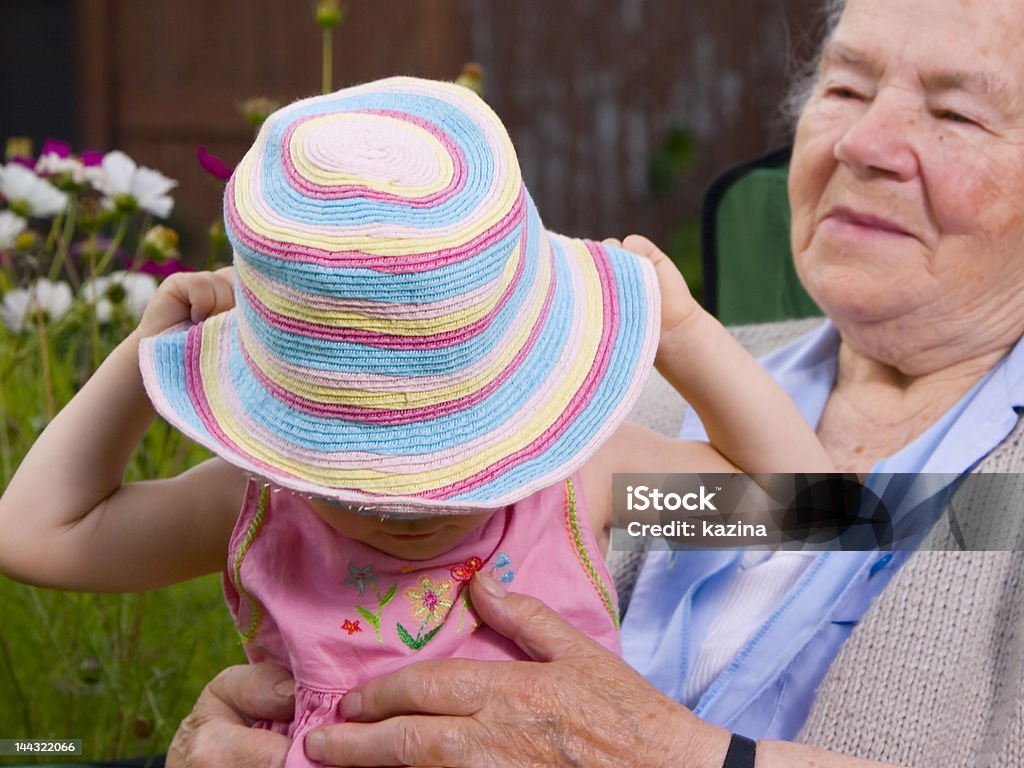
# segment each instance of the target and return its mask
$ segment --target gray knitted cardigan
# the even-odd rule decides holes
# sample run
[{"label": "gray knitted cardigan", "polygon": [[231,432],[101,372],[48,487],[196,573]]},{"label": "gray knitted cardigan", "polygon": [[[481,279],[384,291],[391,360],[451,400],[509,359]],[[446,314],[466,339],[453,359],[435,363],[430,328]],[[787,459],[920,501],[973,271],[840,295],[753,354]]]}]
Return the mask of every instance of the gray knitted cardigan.
[{"label": "gray knitted cardigan", "polygon": [[[908,560],[873,604],[840,651],[817,692],[813,708],[798,740],[847,754],[909,766],[1024,766],[1024,552],[924,550],[957,550],[949,526],[938,523],[926,546]],[[964,528],[1001,524],[1008,529],[996,534],[1020,551],[1024,524],[1024,484],[1018,475],[1007,475],[995,490],[978,484],[965,488],[954,500]],[[655,377],[631,417],[665,434],[677,435],[685,403],[663,380]],[[738,328],[734,334],[757,356],[803,333],[820,321],[799,321]],[[1020,473],[1024,467],[1024,420],[1020,420],[1010,436],[978,465],[976,472]],[[643,555],[610,553],[609,563],[620,592],[620,604],[627,605]],[[1004,514],[971,516],[970,509],[999,509]]]}]

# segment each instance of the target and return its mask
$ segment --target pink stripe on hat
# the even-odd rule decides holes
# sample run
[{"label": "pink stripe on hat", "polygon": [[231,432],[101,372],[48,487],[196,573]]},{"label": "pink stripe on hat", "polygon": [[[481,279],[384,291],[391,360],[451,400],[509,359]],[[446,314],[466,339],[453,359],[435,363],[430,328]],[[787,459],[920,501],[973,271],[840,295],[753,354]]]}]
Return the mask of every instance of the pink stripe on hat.
[{"label": "pink stripe on hat", "polygon": [[[229,181],[225,192],[225,220],[240,243],[268,256],[290,262],[308,263],[327,268],[365,268],[386,273],[401,273],[429,271],[460,262],[477,255],[491,244],[514,232],[522,224],[526,205],[525,188],[521,191],[515,203],[494,227],[457,246],[437,248],[423,253],[386,257],[357,250],[330,250],[270,239],[252,232],[239,215],[232,196],[232,181]],[[359,232],[367,235],[366,248],[379,244],[382,238],[369,238],[375,228],[367,227]],[[417,234],[422,238],[430,236],[430,231],[404,232],[395,242]],[[295,226],[293,222],[277,222],[284,226]]]}]

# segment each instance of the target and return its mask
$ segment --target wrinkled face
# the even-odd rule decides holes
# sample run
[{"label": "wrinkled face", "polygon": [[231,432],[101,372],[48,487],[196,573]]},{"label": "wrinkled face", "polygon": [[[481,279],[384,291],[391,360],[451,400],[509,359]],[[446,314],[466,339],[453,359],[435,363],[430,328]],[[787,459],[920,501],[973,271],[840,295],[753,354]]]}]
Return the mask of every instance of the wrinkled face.
[{"label": "wrinkled face", "polygon": [[[992,339],[1016,340],[1024,326],[1024,0],[851,0],[825,49],[819,82],[798,123],[789,186],[793,214],[792,243],[797,271],[811,294],[847,335],[860,340],[880,357],[900,345],[911,356],[946,345],[990,343]],[[918,347],[905,349],[910,338]]]},{"label": "wrinkled face", "polygon": [[494,514],[495,510],[486,510],[465,514],[437,516],[408,515],[400,510],[381,507],[359,511],[353,506],[311,498],[310,504],[322,519],[342,534],[395,557],[412,561],[430,559],[451,549],[472,532],[481,526]]}]

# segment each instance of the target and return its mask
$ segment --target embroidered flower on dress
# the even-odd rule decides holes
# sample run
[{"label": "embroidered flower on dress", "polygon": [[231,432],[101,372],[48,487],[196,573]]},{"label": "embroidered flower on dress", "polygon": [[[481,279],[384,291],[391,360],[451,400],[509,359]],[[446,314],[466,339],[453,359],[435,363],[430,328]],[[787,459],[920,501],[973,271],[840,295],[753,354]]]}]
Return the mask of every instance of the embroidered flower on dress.
[{"label": "embroidered flower on dress", "polygon": [[341,629],[347,632],[349,636],[350,636],[357,632],[362,632],[359,621],[360,620],[352,621],[346,618],[340,628]]},{"label": "embroidered flower on dress", "polygon": [[452,566],[450,572],[453,578],[459,582],[467,582],[471,580],[474,574],[482,568],[483,562],[479,557],[471,557],[463,563]]},{"label": "embroidered flower on dress", "polygon": [[[507,584],[512,582],[515,576],[515,570],[509,567],[511,564],[511,558],[504,552],[499,552],[488,574],[503,583]],[[508,568],[503,572],[497,573],[499,570]]]},{"label": "embroidered flower on dress", "polygon": [[413,615],[416,620],[423,622],[424,626],[442,621],[453,605],[453,583],[447,580],[436,583],[424,576],[420,581],[420,589],[407,588],[404,593],[413,605]]},{"label": "embroidered flower on dress", "polygon": [[359,567],[350,561],[348,565],[350,576],[342,582],[343,585],[350,584],[355,586],[360,596],[363,596],[366,586],[374,584],[377,580],[377,576],[372,573],[373,564],[362,567]]}]

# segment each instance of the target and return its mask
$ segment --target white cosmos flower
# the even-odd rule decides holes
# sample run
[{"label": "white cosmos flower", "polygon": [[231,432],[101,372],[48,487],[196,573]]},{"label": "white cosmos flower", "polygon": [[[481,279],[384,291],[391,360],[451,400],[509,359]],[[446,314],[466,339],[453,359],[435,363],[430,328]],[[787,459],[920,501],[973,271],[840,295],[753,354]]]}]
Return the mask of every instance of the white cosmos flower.
[{"label": "white cosmos flower", "polygon": [[37,173],[46,176],[60,176],[66,173],[75,184],[81,185],[87,183],[95,185],[101,182],[103,175],[101,167],[94,165],[85,165],[79,157],[71,156],[63,157],[56,153],[50,152],[41,156],[34,167]]},{"label": "white cosmos flower", "polygon": [[11,209],[20,214],[33,217],[52,217],[60,213],[66,208],[68,201],[67,195],[39,176],[30,169],[16,163],[12,163],[5,166],[0,166],[0,192],[7,201]]},{"label": "white cosmos flower", "polygon": [[0,211],[0,250],[6,250],[13,247],[18,237],[27,227],[27,220],[9,210]]},{"label": "white cosmos flower", "polygon": [[82,164],[80,160],[70,155],[63,157],[55,152],[48,152],[40,157],[35,166],[36,173],[46,176],[51,175],[59,175],[65,173],[74,176],[81,173]]},{"label": "white cosmos flower", "polygon": [[2,305],[0,305],[0,314],[5,325],[13,332],[20,332],[24,326],[30,303],[30,293],[28,289],[12,289],[4,294]]},{"label": "white cosmos flower", "polygon": [[155,293],[158,285],[156,278],[149,274],[118,271],[105,276],[88,280],[82,286],[82,296],[89,302],[94,304],[98,321],[104,324],[111,319],[115,306],[120,306],[131,316],[137,318],[141,316],[149,301]]},{"label": "white cosmos flower", "polygon": [[66,282],[53,282],[45,278],[41,278],[28,288],[10,290],[4,295],[0,313],[4,322],[11,331],[19,332],[33,324],[36,308],[41,308],[49,321],[56,321],[66,313],[72,302],[72,290]]},{"label": "white cosmos flower", "polygon": [[129,209],[140,208],[160,218],[166,218],[173,208],[174,201],[168,194],[178,183],[155,170],[139,166],[123,152],[116,150],[105,154],[101,165],[103,173],[102,179],[94,183],[95,188],[105,195],[104,206],[111,209]]}]

